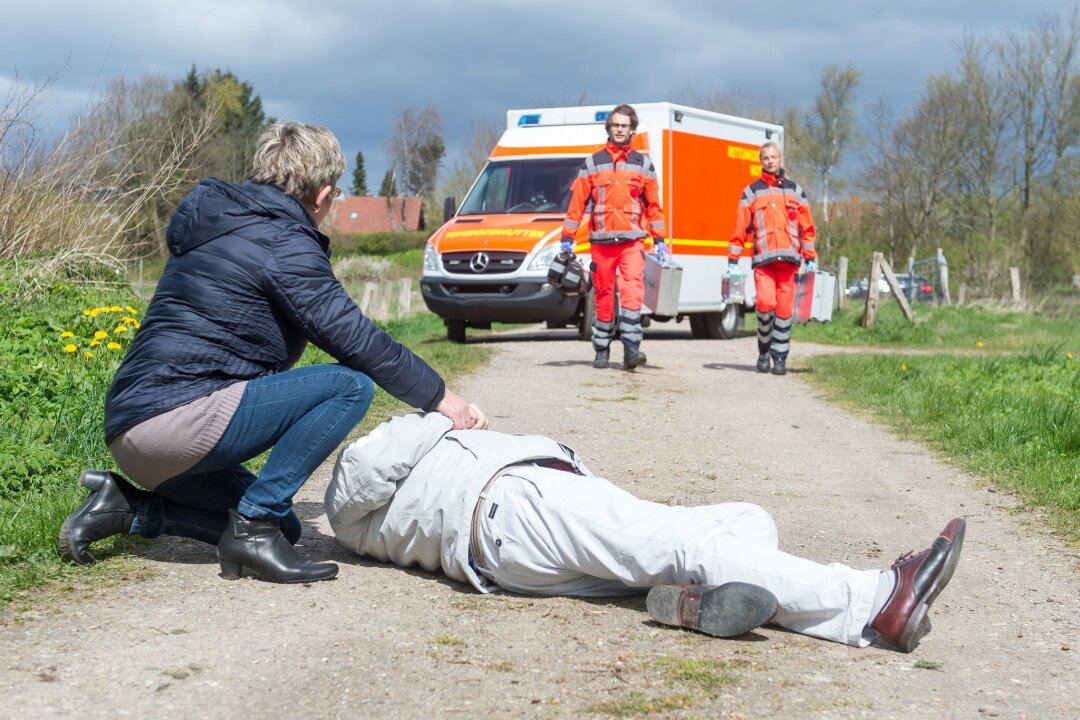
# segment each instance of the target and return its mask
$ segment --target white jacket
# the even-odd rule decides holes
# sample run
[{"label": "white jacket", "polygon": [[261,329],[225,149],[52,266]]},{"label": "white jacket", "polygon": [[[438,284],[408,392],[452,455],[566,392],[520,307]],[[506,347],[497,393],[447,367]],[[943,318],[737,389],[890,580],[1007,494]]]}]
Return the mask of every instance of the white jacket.
[{"label": "white jacket", "polygon": [[325,497],[326,513],[339,542],[359,554],[405,566],[416,564],[429,571],[440,569],[452,579],[469,583],[484,593],[499,589],[471,568],[468,559],[473,510],[487,481],[508,465],[551,457],[569,462],[585,474],[591,474],[571,449],[543,436],[513,435],[484,430],[452,431],[452,421],[440,413],[399,416],[377,427],[370,434],[345,446],[339,454]]}]

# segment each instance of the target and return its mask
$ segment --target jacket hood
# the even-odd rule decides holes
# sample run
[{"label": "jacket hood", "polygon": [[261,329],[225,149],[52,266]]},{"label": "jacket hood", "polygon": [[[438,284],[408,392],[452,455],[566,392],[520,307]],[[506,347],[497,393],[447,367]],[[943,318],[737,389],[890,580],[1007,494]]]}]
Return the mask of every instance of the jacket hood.
[{"label": "jacket hood", "polygon": [[184,197],[170,221],[167,233],[167,244],[172,255],[181,255],[210,241],[256,224],[276,219],[294,222],[306,230],[325,248],[329,244],[326,236],[319,232],[313,218],[299,202],[276,187],[248,182],[240,186],[209,177],[201,180],[195,188]]}]

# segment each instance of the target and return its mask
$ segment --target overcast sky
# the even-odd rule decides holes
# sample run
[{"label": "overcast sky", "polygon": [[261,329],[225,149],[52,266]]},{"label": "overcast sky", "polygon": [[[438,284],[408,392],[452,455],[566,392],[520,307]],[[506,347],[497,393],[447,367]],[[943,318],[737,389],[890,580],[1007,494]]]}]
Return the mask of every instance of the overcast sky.
[{"label": "overcast sky", "polygon": [[820,71],[829,64],[853,64],[862,74],[860,102],[887,95],[901,112],[915,103],[926,75],[955,67],[957,45],[966,31],[985,37],[1030,30],[1041,15],[1067,16],[1074,0],[950,0],[817,0],[813,2],[758,4],[700,0],[393,0],[348,2],[333,0],[22,0],[3,3],[0,19],[0,100],[16,78],[32,83],[55,73],[46,117],[64,117],[86,100],[93,88],[118,75],[134,81],[150,72],[180,79],[191,67],[228,69],[254,86],[270,116],[325,125],[337,134],[350,165],[358,149],[365,154],[369,189],[377,189],[386,165],[385,145],[393,117],[405,106],[433,104],[443,114],[449,162],[467,141],[473,119],[502,118],[506,109],[549,104],[648,102],[734,89],[776,104],[809,107],[817,90]]}]

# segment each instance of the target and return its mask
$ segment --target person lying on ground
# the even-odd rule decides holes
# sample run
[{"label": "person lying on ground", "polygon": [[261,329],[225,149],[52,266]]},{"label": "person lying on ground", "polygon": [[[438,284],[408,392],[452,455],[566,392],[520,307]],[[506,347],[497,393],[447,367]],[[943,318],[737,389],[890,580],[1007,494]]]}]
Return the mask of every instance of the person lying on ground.
[{"label": "person lying on ground", "polygon": [[[822,564],[779,551],[776,525],[764,508],[740,501],[697,507],[669,506],[642,500],[590,472],[573,449],[544,436],[506,434],[487,430],[487,418],[479,418],[473,429],[455,430],[446,417],[430,412],[394,418],[340,450],[325,497],[325,510],[338,541],[355,552],[381,561],[439,571],[484,593],[501,590],[534,595],[613,596],[650,592],[647,605],[654,619],[723,635],[767,621],[796,632],[861,647],[877,639],[908,653],[930,629],[926,612],[951,577],[959,561],[966,521],[952,518],[926,551],[904,555],[888,569],[857,570],[838,563]],[[735,590],[708,590],[736,582]],[[722,610],[729,601],[734,609],[726,615]],[[719,608],[718,620],[706,617]]]}]

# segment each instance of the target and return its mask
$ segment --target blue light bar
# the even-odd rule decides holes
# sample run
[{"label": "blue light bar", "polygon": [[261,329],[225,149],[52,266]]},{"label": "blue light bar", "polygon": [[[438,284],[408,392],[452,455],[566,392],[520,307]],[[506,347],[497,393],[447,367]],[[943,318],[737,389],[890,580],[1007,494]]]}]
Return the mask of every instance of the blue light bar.
[{"label": "blue light bar", "polygon": [[595,114],[595,121],[598,122],[606,121],[606,120],[609,115],[609,111],[597,111]]},{"label": "blue light bar", "polygon": [[532,114],[530,115],[524,115],[519,118],[518,124],[519,126],[528,125],[538,125],[540,122],[540,114]]}]

